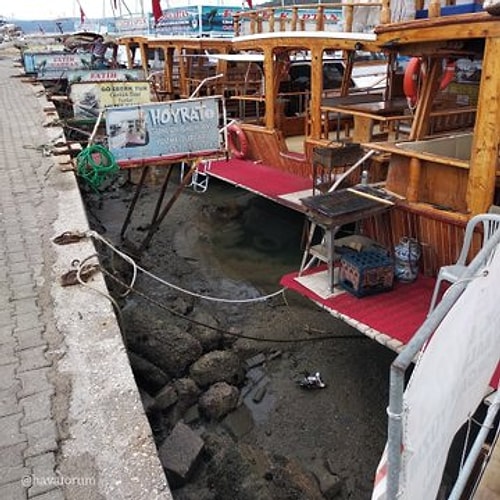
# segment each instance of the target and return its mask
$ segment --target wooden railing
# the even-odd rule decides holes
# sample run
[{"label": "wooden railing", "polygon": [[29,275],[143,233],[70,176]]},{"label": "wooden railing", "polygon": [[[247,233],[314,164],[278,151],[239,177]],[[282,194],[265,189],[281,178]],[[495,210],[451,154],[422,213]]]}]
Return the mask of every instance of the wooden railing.
[{"label": "wooden railing", "polygon": [[[405,21],[410,19],[395,19],[390,16],[393,9],[396,13],[402,7],[395,4],[403,0],[383,0],[367,1],[345,0],[341,2],[266,7],[249,11],[244,11],[234,14],[234,32],[236,37],[246,34],[257,34],[267,32],[298,31],[328,31],[329,26],[331,31],[356,32],[354,20],[356,9],[363,8],[379,13],[378,25],[384,25],[393,22]],[[442,0],[429,0],[427,17],[437,17],[441,15]],[[334,12],[341,10],[342,14],[338,24],[338,29],[331,29]],[[424,0],[415,0],[415,12],[424,9]],[[442,3],[446,6],[455,5],[456,0],[446,0]],[[364,32],[371,27],[364,26]]]},{"label": "wooden railing", "polygon": [[[338,24],[343,28],[336,31],[352,32],[355,8],[364,7],[380,11],[380,24],[387,24],[391,21],[390,0],[385,0],[370,2],[355,2],[351,0],[339,3],[310,4],[279,7],[279,6],[263,8],[245,12],[241,12],[234,15],[234,27],[235,37],[244,34],[256,34],[266,32],[295,31],[305,31],[307,26],[313,26],[315,31],[324,31],[329,24],[333,24],[331,16],[335,15],[335,11],[342,10],[342,22]],[[250,27],[250,33],[243,32],[243,26],[248,22]],[[315,11],[314,15],[310,11]]]}]

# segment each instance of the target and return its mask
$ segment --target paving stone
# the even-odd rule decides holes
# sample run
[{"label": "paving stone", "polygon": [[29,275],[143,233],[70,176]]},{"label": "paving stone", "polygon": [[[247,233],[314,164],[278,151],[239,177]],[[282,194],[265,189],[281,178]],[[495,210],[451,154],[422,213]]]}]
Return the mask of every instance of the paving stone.
[{"label": "paving stone", "polygon": [[51,409],[51,397],[53,393],[53,390],[48,390],[43,392],[34,394],[21,399],[20,404],[24,411],[24,417],[21,422],[22,425],[26,425],[44,419],[50,419],[52,414]]},{"label": "paving stone", "polygon": [[9,389],[13,384],[15,380],[15,376],[16,372],[17,362],[12,364],[0,366],[0,390]]},{"label": "paving stone", "polygon": [[39,326],[39,313],[29,313],[27,314],[23,314],[16,316],[15,321],[16,319],[16,329],[21,330],[25,330],[35,328]]},{"label": "paving stone", "polygon": [[57,444],[56,440],[57,436],[55,424],[52,420],[45,419],[26,425],[21,426],[22,431],[24,432],[28,439],[28,446],[24,453],[24,457],[30,457],[57,450]]},{"label": "paving stone", "polygon": [[[22,433],[20,427],[20,420],[23,416],[21,412],[16,414],[0,417],[0,448],[11,446],[27,441],[27,437],[26,434]],[[2,498],[1,494],[0,498]]]},{"label": "paving stone", "polygon": [[14,339],[9,342],[7,342],[0,344],[0,366],[12,364],[16,364],[18,360],[15,353],[16,344]]},{"label": "paving stone", "polygon": [[42,335],[43,328],[41,326],[37,326],[37,327],[25,330],[16,330],[16,335],[18,344],[17,347],[18,350],[22,350],[27,349],[33,347],[45,346],[46,342]]},{"label": "paving stone", "polygon": [[21,382],[21,388],[18,393],[19,398],[28,396],[37,393],[49,390],[54,390],[52,385],[48,379],[49,367],[45,367],[39,369],[18,373],[18,377]]},{"label": "paving stone", "polygon": [[[15,245],[8,246],[8,251],[7,255],[10,263],[27,262],[28,259],[24,251],[24,246],[23,242],[19,242]],[[18,274],[14,276],[17,278],[22,277],[27,273],[22,274]],[[24,282],[24,279],[20,280]]]},{"label": "paving stone", "polygon": [[31,473],[31,469],[25,466],[24,467],[23,451],[27,444],[24,443],[19,444],[1,449],[0,458],[0,484],[5,484],[15,481],[19,481],[25,476]]},{"label": "paving stone", "polygon": [[30,285],[25,285],[19,286],[13,289],[13,293],[12,295],[15,300],[28,298],[37,296],[36,288],[35,288],[34,284],[28,284]]},{"label": "paving stone", "polygon": [[65,500],[65,498],[61,490],[57,489],[34,497],[30,497],[30,499],[35,500]]},{"label": "paving stone", "polygon": [[[36,298],[27,298],[25,299],[17,300],[14,304],[14,311],[16,315],[31,314],[39,314],[38,304]],[[31,273],[25,273],[30,279],[31,284],[34,280]]]},{"label": "paving stone", "polygon": [[20,365],[18,372],[28,371],[40,368],[47,366],[50,366],[50,362],[47,359],[44,354],[46,347],[42,346],[38,347],[35,347],[19,351],[19,355]]},{"label": "paving stone", "polygon": [[17,393],[21,387],[20,383],[14,380],[15,381],[11,381],[12,385],[7,389],[0,390],[0,416],[6,416],[14,414],[19,412],[19,408],[18,404]]},{"label": "paving stone", "polygon": [[12,320],[11,314],[9,310],[5,309],[1,310],[0,311],[0,328],[10,325]]},{"label": "paving stone", "polygon": [[21,481],[17,480],[16,481],[0,486],[0,498],[7,500],[26,500],[27,496],[27,490],[22,486]]},{"label": "paving stone", "polygon": [[45,454],[29,458],[26,461],[26,465],[30,467],[32,471],[32,484],[28,491],[28,497],[33,497],[52,490],[57,487],[61,479],[55,472],[55,460],[54,453],[45,453]]}]

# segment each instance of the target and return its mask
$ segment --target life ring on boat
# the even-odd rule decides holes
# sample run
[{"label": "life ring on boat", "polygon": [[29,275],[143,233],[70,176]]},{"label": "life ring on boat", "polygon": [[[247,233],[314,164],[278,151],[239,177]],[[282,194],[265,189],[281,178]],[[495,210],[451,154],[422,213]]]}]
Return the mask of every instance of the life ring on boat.
[{"label": "life ring on boat", "polygon": [[238,125],[233,123],[227,129],[227,134],[228,148],[232,156],[238,159],[243,159],[247,156],[248,152],[248,141],[244,132]]},{"label": "life ring on boat", "polygon": [[[413,107],[418,101],[420,82],[423,77],[425,77],[425,72],[422,67],[422,60],[418,57],[411,58],[406,67],[403,80],[403,92]],[[439,90],[444,90],[453,80],[455,76],[455,61],[453,61],[446,59],[445,65],[439,87]]]}]

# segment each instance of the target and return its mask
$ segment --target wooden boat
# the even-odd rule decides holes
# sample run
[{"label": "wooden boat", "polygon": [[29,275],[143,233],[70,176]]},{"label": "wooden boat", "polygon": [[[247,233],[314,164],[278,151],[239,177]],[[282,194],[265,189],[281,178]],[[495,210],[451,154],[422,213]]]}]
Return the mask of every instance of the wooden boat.
[{"label": "wooden boat", "polygon": [[[484,12],[416,19],[395,23],[389,12],[402,11],[385,1],[371,5],[341,4],[291,7],[286,17],[279,8],[269,8],[235,16],[235,36],[231,39],[129,36],[118,41],[127,48],[129,66],[134,65],[134,52],[140,51],[144,70],[153,75],[158,99],[188,97],[205,81],[202,93],[225,96],[228,103],[237,103],[228,114],[235,121],[227,129],[227,158],[211,161],[206,173],[306,214],[314,229],[322,228],[328,236],[320,246],[311,229],[302,268],[294,275],[283,277],[283,284],[309,297],[333,313],[397,351],[405,345],[426,316],[435,276],[440,267],[455,261],[460,250],[467,221],[476,214],[488,211],[498,198],[496,187],[500,121],[497,114],[496,81],[493,53],[497,35],[497,18]],[[334,233],[347,224],[391,253],[402,238],[417,239],[423,252],[420,262],[421,278],[401,292],[398,284],[392,292],[371,298],[377,318],[385,303],[391,304],[392,312],[411,309],[404,305],[413,294],[419,298],[417,310],[407,314],[409,321],[381,322],[356,318],[357,298],[350,300],[332,293],[333,268],[336,263]],[[357,185],[363,171],[377,190],[363,195],[385,197],[381,208],[353,210],[339,218],[330,209],[320,214],[314,196],[306,203],[301,200],[329,189]],[[387,55],[387,88],[357,89],[351,84],[358,52]],[[308,88],[296,89],[287,80],[298,54],[306,55],[309,72]],[[465,59],[482,72],[481,80],[459,81],[445,63]],[[344,72],[334,88],[326,88],[324,68],[332,55],[342,51]],[[377,12],[375,32],[369,32],[356,19],[356,8],[369,18],[366,8]],[[326,23],[328,9],[343,9],[343,31]],[[329,267],[330,274],[309,264],[311,256]],[[401,57],[413,57],[405,74],[397,64]],[[357,195],[344,190],[345,204],[352,207]],[[301,11],[305,7],[314,27],[306,27]],[[231,73],[235,60],[246,65]],[[163,63],[163,69],[149,67],[154,61]],[[476,251],[480,246],[479,234],[474,241]],[[309,280],[295,280],[306,272]],[[440,9],[434,1],[430,13]],[[319,279],[311,285],[316,270]],[[339,303],[348,301],[347,307],[340,308]],[[209,55],[215,63],[207,65]],[[357,25],[365,31],[354,32]]]},{"label": "wooden boat", "polygon": [[[226,96],[239,103],[237,120],[229,130],[228,159],[212,160],[204,172],[306,214],[310,227],[301,269],[282,278],[283,285],[305,296],[366,335],[399,353],[414,342],[416,332],[420,335],[422,324],[430,336],[443,318],[443,307],[429,312],[437,272],[444,266],[455,263],[461,251],[467,224],[475,215],[498,211],[499,197],[498,184],[500,133],[500,74],[497,54],[500,47],[500,22],[496,15],[477,10],[477,6],[443,6],[432,0],[424,12],[422,4],[404,20],[389,17],[399,10],[386,2],[370,5],[381,10],[373,33],[351,31],[356,24],[353,10],[367,5],[343,4],[347,31],[328,31],[324,25],[326,5],[317,6],[315,31],[306,31],[298,6],[292,7],[290,17],[281,16],[277,7],[235,17],[235,38],[219,47],[219,61],[228,62],[232,54],[262,59],[263,84],[245,92],[240,88]],[[387,89],[381,94],[376,90],[355,93],[349,83],[358,50],[388,55]],[[129,43],[141,48],[147,61],[146,49],[157,48],[164,51],[164,84],[169,95],[173,95],[173,53],[193,49],[197,58],[206,50],[213,50],[217,40],[133,39]],[[299,51],[307,54],[310,65],[309,88],[296,91],[285,82],[294,57]],[[342,50],[345,71],[337,89],[324,89],[324,56]],[[408,280],[395,281],[393,257],[400,245],[407,245],[407,265],[418,260],[418,272]],[[384,460],[377,476],[375,498],[385,498],[385,489],[378,489],[386,476]],[[478,230],[474,234],[468,260],[478,253],[484,236]],[[187,97],[193,89],[187,86],[188,75],[182,69],[178,94]],[[391,469],[393,485],[386,498],[398,498],[398,470]],[[399,456],[403,437],[400,423],[392,449]],[[402,57],[410,58],[404,72],[397,71],[397,62]],[[404,408],[391,409],[390,418],[399,422]],[[491,388],[498,388],[499,368],[489,382]],[[482,350],[496,352],[498,361],[498,341]],[[484,318],[494,310],[481,315],[481,326],[491,328]],[[301,107],[292,113],[286,111],[291,102]],[[479,318],[472,317],[467,323],[472,329]],[[480,402],[488,387],[481,387],[479,397]],[[355,234],[338,238],[347,229]],[[478,345],[474,344],[475,357],[480,357]],[[411,245],[419,246],[413,258]],[[481,290],[491,296],[493,288]]]}]

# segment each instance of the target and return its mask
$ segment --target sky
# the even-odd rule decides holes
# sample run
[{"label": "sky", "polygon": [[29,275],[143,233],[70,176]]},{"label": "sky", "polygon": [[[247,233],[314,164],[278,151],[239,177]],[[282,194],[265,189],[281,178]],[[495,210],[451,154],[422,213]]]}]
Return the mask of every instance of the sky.
[{"label": "sky", "polygon": [[[35,20],[63,18],[66,17],[79,17],[80,13],[78,1],[88,19],[94,19],[103,17],[103,13],[108,17],[112,17],[113,13],[112,4],[116,1],[118,7],[117,14],[119,14],[121,5],[121,13],[124,14],[128,13],[127,7],[132,12],[141,12],[141,0],[10,0],[12,1],[2,0],[0,7],[0,14],[9,19]],[[170,6],[190,5],[196,5],[199,3],[205,5],[229,5],[240,6],[241,0],[210,0],[206,1],[186,0],[170,0]],[[144,12],[147,13],[152,11],[151,4],[151,0],[143,0]],[[161,0],[161,4],[162,8],[168,8],[168,0]]]}]

